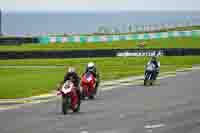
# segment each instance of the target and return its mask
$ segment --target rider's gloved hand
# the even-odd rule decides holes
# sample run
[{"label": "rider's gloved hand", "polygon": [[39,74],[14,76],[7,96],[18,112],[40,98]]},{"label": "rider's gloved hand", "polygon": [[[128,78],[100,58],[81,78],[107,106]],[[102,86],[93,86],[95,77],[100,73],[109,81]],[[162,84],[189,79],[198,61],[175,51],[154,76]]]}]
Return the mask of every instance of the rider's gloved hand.
[{"label": "rider's gloved hand", "polygon": [[61,86],[61,84],[57,84],[56,86],[57,90],[60,90]]}]

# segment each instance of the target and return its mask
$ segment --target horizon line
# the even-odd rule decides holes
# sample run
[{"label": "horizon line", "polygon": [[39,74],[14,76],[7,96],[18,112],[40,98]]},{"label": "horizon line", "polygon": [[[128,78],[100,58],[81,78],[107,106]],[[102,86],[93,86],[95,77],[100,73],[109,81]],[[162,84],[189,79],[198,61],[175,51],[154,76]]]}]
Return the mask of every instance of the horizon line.
[{"label": "horizon line", "polygon": [[161,9],[163,10],[157,9],[143,9],[133,10],[129,9],[121,10],[22,10],[24,9],[20,10],[7,10],[0,8],[1,13],[2,12],[9,13],[13,13],[17,12],[16,13],[20,12],[35,13],[39,12],[42,13],[70,13],[74,12],[73,13],[77,12],[88,13],[105,13],[103,12],[110,13],[126,12],[148,12],[146,11],[151,12],[200,12],[200,9],[177,9],[179,10],[175,9]]}]

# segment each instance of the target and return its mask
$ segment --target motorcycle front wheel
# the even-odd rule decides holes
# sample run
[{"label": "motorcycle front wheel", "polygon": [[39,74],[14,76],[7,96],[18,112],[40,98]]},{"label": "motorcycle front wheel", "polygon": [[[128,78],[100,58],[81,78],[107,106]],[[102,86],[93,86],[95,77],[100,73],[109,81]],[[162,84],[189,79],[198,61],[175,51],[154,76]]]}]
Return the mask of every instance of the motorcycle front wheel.
[{"label": "motorcycle front wheel", "polygon": [[89,96],[89,99],[94,99],[94,95],[90,95],[92,96]]},{"label": "motorcycle front wheel", "polygon": [[66,96],[64,97],[62,97],[62,112],[65,116],[67,114],[70,107],[70,97]]},{"label": "motorcycle front wheel", "polygon": [[144,86],[146,86],[148,81],[149,75],[149,73],[145,73],[144,80]]},{"label": "motorcycle front wheel", "polygon": [[79,112],[80,110],[81,99],[79,99],[75,109],[74,108],[73,112]]},{"label": "motorcycle front wheel", "polygon": [[85,100],[85,92],[83,90],[81,93],[81,100]]},{"label": "motorcycle front wheel", "polygon": [[148,85],[147,84],[147,80],[144,80],[144,86]]},{"label": "motorcycle front wheel", "polygon": [[89,95],[89,99],[91,99],[91,100],[95,98],[97,92],[97,88],[95,87],[93,92],[92,93],[90,97]]}]

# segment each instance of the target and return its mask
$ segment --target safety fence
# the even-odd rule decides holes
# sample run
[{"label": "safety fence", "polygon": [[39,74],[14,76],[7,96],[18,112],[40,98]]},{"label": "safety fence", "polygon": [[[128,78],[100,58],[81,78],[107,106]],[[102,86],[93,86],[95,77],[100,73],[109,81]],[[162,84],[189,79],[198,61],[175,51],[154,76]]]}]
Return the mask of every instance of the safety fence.
[{"label": "safety fence", "polygon": [[185,48],[187,49],[178,48],[172,49],[174,48],[170,49],[118,49],[98,50],[89,50],[61,51],[19,51],[21,52],[8,51],[0,52],[0,59],[19,59],[38,58],[42,59],[53,58],[87,58],[103,57],[126,57],[131,56],[135,57],[140,56],[182,56],[199,56],[200,54],[200,49],[196,48],[191,49]]},{"label": "safety fence", "polygon": [[39,43],[43,44],[54,43],[62,43],[71,42],[69,43],[79,42],[83,43],[84,42],[108,42],[124,40],[139,40],[156,39],[164,38],[177,37],[187,37],[196,36],[200,36],[200,30],[194,30],[190,31],[176,31],[166,32],[150,33],[138,34],[120,35],[108,35],[90,36],[69,36],[65,37],[57,36],[42,36],[38,38]]},{"label": "safety fence", "polygon": [[176,31],[166,32],[150,33],[138,34],[120,35],[105,35],[83,36],[79,35],[81,36],[47,36],[29,37],[0,37],[0,45],[17,45],[33,43],[37,44],[38,43],[42,44],[57,43],[68,43],[66,42],[73,43],[77,43],[82,42],[80,43],[89,42],[108,42],[126,40],[139,40],[158,39],[164,38],[179,37],[189,37],[193,36],[196,37],[200,37],[200,30],[194,30],[190,31]]}]

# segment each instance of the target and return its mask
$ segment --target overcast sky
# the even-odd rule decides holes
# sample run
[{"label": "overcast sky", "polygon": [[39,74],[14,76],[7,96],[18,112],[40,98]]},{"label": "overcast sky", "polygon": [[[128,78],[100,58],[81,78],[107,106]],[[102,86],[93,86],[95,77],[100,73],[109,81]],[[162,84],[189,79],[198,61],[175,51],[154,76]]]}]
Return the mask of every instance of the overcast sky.
[{"label": "overcast sky", "polygon": [[0,8],[6,11],[42,11],[92,11],[109,11],[130,10],[200,10],[200,0],[0,0]]}]

